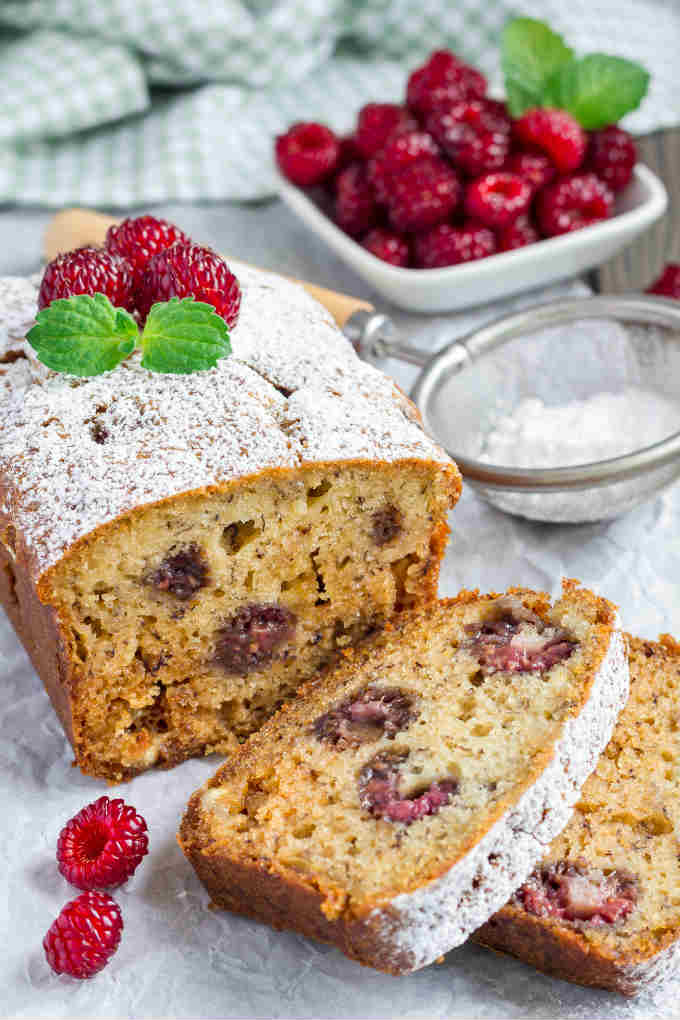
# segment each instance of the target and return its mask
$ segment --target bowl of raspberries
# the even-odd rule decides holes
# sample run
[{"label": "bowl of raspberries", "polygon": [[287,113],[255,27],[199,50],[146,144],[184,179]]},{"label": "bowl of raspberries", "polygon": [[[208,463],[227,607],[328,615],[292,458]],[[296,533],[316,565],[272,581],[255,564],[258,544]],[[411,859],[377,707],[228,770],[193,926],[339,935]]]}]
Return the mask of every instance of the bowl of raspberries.
[{"label": "bowl of raspberries", "polygon": [[275,155],[282,198],[303,221],[379,293],[396,304],[414,311],[434,312],[462,308],[525,291],[585,271],[612,256],[662,215],[668,203],[664,186],[648,168],[638,163],[633,138],[615,123],[589,132],[566,110],[539,106],[512,118],[504,101],[489,96],[485,76],[451,52],[439,49],[409,75],[404,103],[369,103],[360,109],[353,132],[343,136],[317,122],[297,122],[275,140]]}]

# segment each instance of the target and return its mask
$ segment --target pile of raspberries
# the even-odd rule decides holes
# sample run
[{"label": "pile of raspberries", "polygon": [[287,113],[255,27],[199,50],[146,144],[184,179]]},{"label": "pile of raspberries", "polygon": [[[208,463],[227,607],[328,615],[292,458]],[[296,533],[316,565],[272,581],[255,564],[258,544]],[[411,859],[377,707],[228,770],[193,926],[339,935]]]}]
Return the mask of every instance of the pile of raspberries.
[{"label": "pile of raspberries", "polygon": [[275,149],[279,169],[288,180],[310,193],[338,226],[375,256],[397,267],[430,268],[456,265],[586,227],[612,215],[615,194],[629,183],[637,155],[632,138],[615,125],[588,134],[569,113],[555,109],[533,109],[513,121],[504,103],[488,98],[485,76],[449,51],[437,50],[409,76],[405,104],[369,103],[360,110],[353,135],[340,138],[322,123],[297,123],[277,139]]},{"label": "pile of raspberries", "polygon": [[238,280],[222,257],[211,249],[196,243],[174,224],[149,214],[125,220],[108,228],[103,248],[87,246],[59,255],[46,266],[39,291],[38,306],[40,310],[55,300],[82,294],[104,293],[115,307],[126,308],[143,324],[153,303],[192,296],[197,300],[211,304],[232,330],[237,324],[241,302],[241,291]]}]

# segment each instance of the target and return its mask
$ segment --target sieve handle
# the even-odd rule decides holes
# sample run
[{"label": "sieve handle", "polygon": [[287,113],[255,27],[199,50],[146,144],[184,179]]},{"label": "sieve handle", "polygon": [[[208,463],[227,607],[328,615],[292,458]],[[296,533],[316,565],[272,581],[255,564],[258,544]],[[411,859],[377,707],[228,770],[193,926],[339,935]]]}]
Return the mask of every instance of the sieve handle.
[{"label": "sieve handle", "polygon": [[[48,262],[58,254],[85,245],[102,246],[108,228],[117,222],[115,218],[95,211],[81,208],[70,208],[57,213],[47,226],[44,239],[44,251]],[[295,280],[313,297],[326,308],[340,328],[344,328],[349,319],[356,313],[361,312],[369,316],[375,314],[375,310],[369,302],[304,281]]]}]

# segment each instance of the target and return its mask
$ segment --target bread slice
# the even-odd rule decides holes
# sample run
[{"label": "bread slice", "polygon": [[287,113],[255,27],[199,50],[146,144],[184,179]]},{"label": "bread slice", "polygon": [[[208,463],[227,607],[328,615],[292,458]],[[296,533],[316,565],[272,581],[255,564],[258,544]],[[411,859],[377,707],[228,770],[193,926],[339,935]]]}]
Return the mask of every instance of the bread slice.
[{"label": "bread slice", "polygon": [[601,987],[630,995],[662,980],[680,964],[680,645],[666,634],[656,643],[628,637],[632,694],[595,771],[585,785],[571,821],[551,847],[538,868],[501,911],[475,934],[476,941],[512,954],[547,973],[581,984]]},{"label": "bread slice", "polygon": [[405,605],[433,601],[448,531],[447,515],[460,493],[461,477],[448,455],[424,434],[415,408],[386,376],[362,361],[326,313],[301,287],[270,274],[243,268],[241,314],[232,337],[234,353],[211,370],[187,375],[164,375],[143,370],[137,355],[104,375],[79,379],[51,372],[36,362],[23,337],[37,308],[37,288],[30,280],[0,278],[0,597],[53,701],[83,772],[114,781],[210,751],[229,752],[340,650],[360,639]]},{"label": "bread slice", "polygon": [[580,789],[606,743],[627,694],[629,672],[612,604],[567,581],[561,599],[552,607],[547,595],[518,589],[501,596],[464,592],[429,609],[408,613],[354,651],[332,672],[309,686],[245,744],[191,800],[180,831],[179,842],[216,905],[338,945],[349,957],[397,975],[422,967],[461,942],[505,901],[541,856],[546,844],[565,826]]}]

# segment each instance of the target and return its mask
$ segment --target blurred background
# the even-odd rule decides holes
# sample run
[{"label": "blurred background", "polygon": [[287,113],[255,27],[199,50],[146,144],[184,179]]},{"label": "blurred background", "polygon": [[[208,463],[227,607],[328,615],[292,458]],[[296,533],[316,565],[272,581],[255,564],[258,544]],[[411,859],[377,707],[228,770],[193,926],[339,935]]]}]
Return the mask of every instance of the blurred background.
[{"label": "blurred background", "polygon": [[[500,86],[498,36],[511,13],[546,19],[578,52],[600,49],[640,61],[653,73],[648,97],[623,125],[639,137],[642,159],[662,176],[672,196],[672,212],[631,248],[594,276],[595,285],[609,291],[644,287],[668,258],[680,258],[677,197],[680,186],[680,109],[677,55],[680,45],[680,7],[676,0],[483,0],[311,0],[109,0],[105,5],[84,0],[23,0],[0,3],[0,32],[3,114],[0,124],[0,228],[6,241],[0,252],[0,272],[35,270],[48,210],[74,204],[122,212],[133,209],[160,210],[201,240],[288,271],[307,269],[315,280],[361,293],[367,289],[334,256],[319,248],[274,200],[272,141],[291,121],[321,119],[340,131],[348,130],[359,107],[369,100],[393,101],[402,97],[407,73],[434,49],[449,46],[488,75],[491,91]],[[308,245],[310,257],[301,260],[294,252]]]}]

